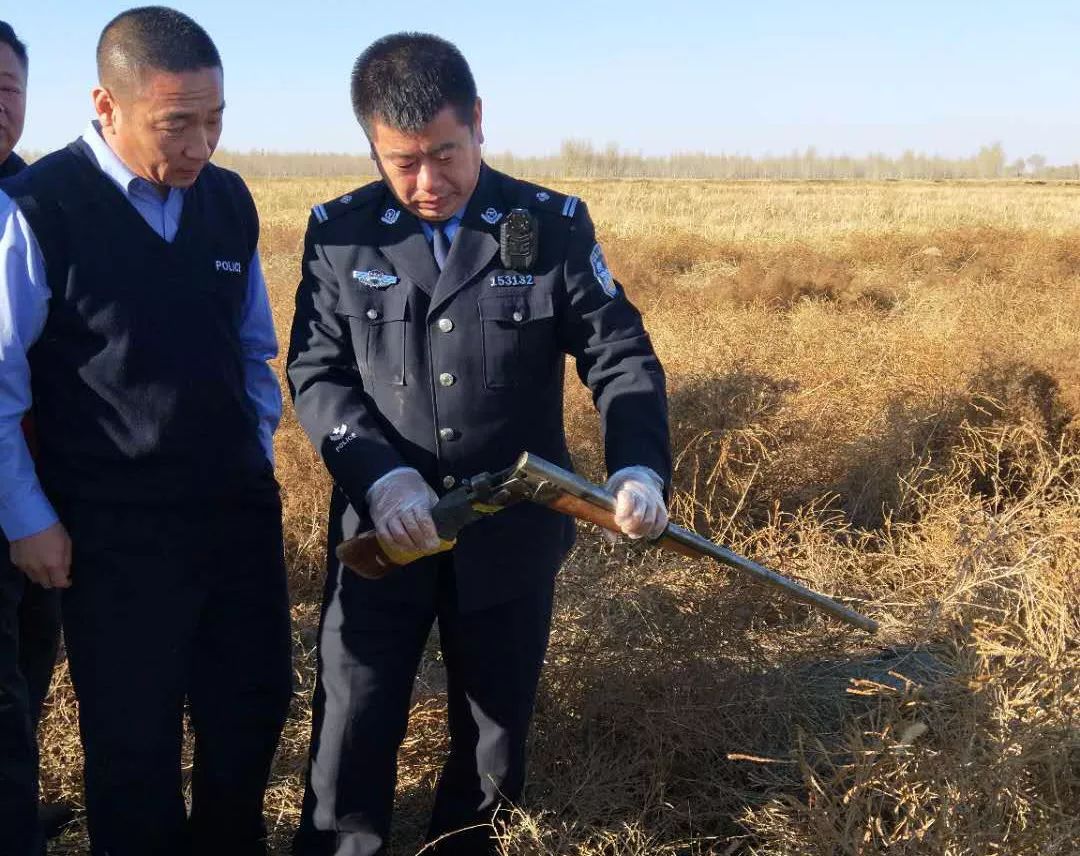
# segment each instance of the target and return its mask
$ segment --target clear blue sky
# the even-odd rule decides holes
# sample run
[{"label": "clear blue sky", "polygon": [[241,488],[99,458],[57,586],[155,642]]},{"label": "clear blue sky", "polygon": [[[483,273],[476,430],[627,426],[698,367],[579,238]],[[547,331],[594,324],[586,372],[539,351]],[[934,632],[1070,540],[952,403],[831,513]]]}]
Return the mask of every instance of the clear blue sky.
[{"label": "clear blue sky", "polygon": [[[905,147],[950,156],[973,153],[980,144],[1001,140],[1010,158],[1041,152],[1053,163],[1080,161],[1080,1],[1055,0],[1007,3],[994,0],[863,0],[859,2],[687,2],[492,0],[483,3],[338,0],[193,0],[176,4],[206,27],[224,56],[227,108],[223,145],[235,149],[367,151],[348,104],[348,77],[353,59],[375,37],[405,28],[432,31],[453,40],[470,60],[484,103],[488,148],[525,154],[551,153],[567,137],[652,154],[692,151],[762,154],[815,145],[821,153],[901,152]],[[94,82],[93,49],[102,25],[128,4],[97,0],[6,0],[0,16],[12,23],[31,49],[30,107],[22,148],[56,148],[76,136],[90,116],[89,91]]]}]

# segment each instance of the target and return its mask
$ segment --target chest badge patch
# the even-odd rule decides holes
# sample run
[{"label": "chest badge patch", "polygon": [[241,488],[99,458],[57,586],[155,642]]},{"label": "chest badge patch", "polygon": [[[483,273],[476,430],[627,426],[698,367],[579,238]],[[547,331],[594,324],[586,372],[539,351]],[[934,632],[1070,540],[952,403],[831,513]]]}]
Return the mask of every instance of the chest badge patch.
[{"label": "chest badge patch", "polygon": [[236,274],[241,274],[243,270],[241,262],[237,261],[223,260],[217,260],[215,263],[215,270],[218,272],[224,272]]},{"label": "chest badge patch", "polygon": [[400,216],[400,210],[395,208],[387,208],[380,218],[381,222],[387,225],[392,225],[396,223]]},{"label": "chest badge patch", "polygon": [[606,262],[600,245],[597,242],[590,254],[590,263],[595,277],[604,292],[608,297],[613,298],[617,295],[617,287],[615,283],[614,278]]},{"label": "chest badge patch", "polygon": [[481,214],[482,219],[489,224],[494,225],[503,217],[502,213],[491,207],[490,207]]},{"label": "chest badge patch", "polygon": [[361,284],[373,289],[385,289],[395,284],[399,281],[399,277],[377,270],[372,270],[364,271],[354,270],[352,273],[352,278]]}]

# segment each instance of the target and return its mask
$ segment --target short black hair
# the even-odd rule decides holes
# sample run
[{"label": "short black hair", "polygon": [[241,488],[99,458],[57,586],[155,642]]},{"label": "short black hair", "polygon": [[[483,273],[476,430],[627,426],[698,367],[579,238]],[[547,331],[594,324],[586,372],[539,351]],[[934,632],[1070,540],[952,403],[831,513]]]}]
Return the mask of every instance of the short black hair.
[{"label": "short black hair", "polygon": [[98,42],[96,54],[99,78],[102,85],[110,88],[131,86],[147,69],[175,73],[222,67],[221,59],[215,44],[205,30],[191,18],[181,12],[162,6],[147,6],[130,9],[113,18],[105,27]]},{"label": "short black hair", "polygon": [[4,21],[0,21],[0,44],[5,44],[9,46],[20,62],[23,67],[24,72],[28,70],[28,56],[25,44],[19,40],[10,24]]},{"label": "short black hair", "polygon": [[351,85],[352,106],[357,119],[370,138],[373,119],[378,119],[397,130],[409,133],[419,132],[446,106],[452,107],[459,121],[472,128],[477,91],[472,73],[463,55],[453,44],[435,35],[410,32],[403,32],[386,36],[376,41],[361,54],[354,64]]}]

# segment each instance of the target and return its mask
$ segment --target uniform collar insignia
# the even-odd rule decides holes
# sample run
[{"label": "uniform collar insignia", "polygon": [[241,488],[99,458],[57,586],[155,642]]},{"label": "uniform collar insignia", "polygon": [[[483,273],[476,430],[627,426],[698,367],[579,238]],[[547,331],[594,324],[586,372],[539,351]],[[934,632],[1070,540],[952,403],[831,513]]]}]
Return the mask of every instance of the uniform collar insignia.
[{"label": "uniform collar insignia", "polygon": [[399,277],[376,270],[372,270],[364,271],[354,270],[352,274],[353,279],[364,285],[374,289],[385,289],[395,284],[399,281]]},{"label": "uniform collar insignia", "polygon": [[503,217],[502,212],[498,211],[492,207],[488,207],[481,215],[482,219],[489,224],[494,225]]},{"label": "uniform collar insignia", "polygon": [[539,191],[536,195],[536,199],[541,202],[547,202],[550,198],[550,194],[545,191]]},{"label": "uniform collar insignia", "polygon": [[387,208],[381,216],[381,222],[387,225],[392,225],[396,223],[400,216],[400,210],[395,208]]},{"label": "uniform collar insignia", "polygon": [[353,198],[351,194],[347,194],[339,198],[339,202],[343,204],[347,204],[351,202]]}]

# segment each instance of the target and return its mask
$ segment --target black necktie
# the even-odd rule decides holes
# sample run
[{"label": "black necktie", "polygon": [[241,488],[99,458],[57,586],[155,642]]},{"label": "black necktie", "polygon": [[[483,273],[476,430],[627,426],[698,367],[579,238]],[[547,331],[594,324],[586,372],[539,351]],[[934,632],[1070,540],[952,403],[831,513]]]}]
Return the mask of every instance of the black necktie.
[{"label": "black necktie", "polygon": [[450,248],[450,242],[444,230],[445,223],[432,224],[433,234],[433,251],[436,263],[440,270],[444,268]]}]

